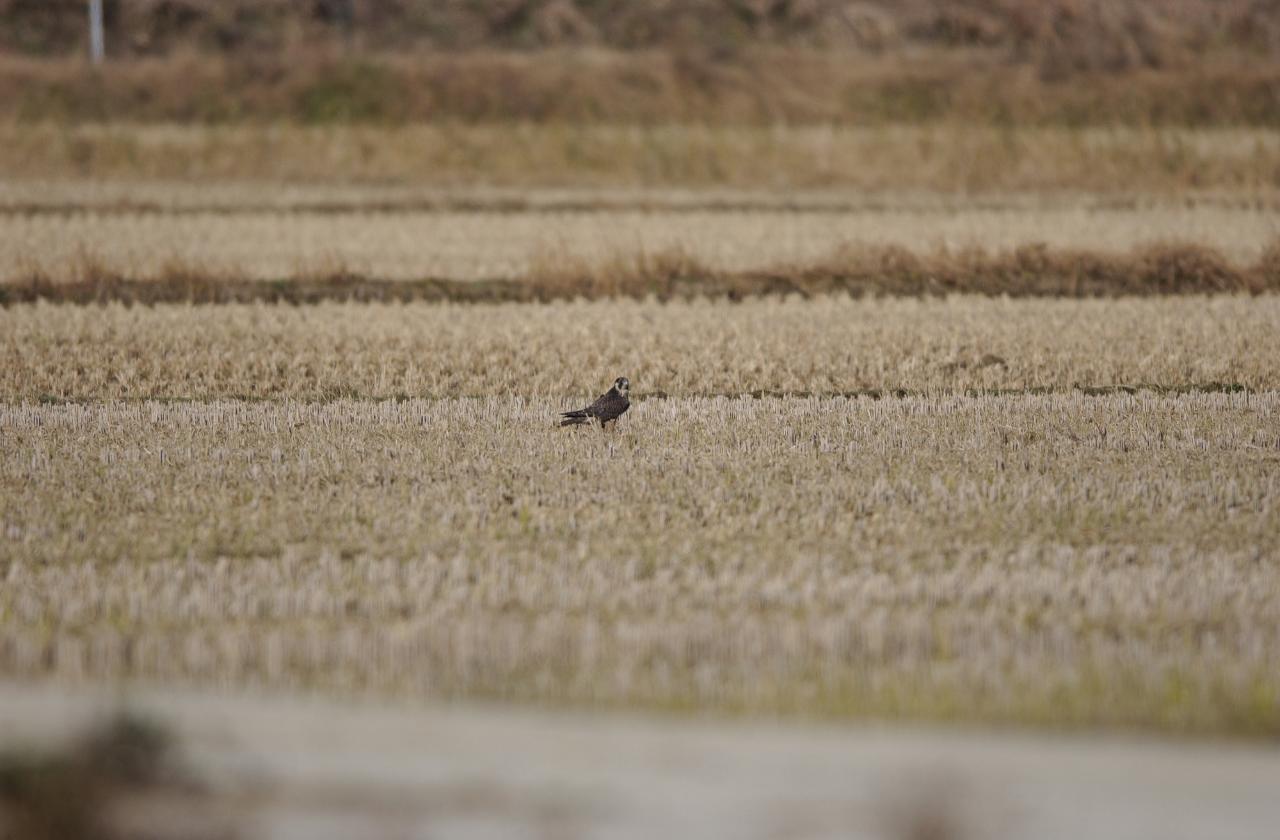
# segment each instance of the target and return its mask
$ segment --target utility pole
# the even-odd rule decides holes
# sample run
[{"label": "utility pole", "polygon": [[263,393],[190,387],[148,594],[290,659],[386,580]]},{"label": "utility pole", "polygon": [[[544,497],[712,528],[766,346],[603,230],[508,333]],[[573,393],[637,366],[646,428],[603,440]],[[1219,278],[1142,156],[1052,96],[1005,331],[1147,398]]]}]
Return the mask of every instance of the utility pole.
[{"label": "utility pole", "polygon": [[90,34],[90,53],[92,62],[96,65],[100,65],[103,61],[105,51],[103,17],[103,5],[102,0],[89,0],[88,6]]}]

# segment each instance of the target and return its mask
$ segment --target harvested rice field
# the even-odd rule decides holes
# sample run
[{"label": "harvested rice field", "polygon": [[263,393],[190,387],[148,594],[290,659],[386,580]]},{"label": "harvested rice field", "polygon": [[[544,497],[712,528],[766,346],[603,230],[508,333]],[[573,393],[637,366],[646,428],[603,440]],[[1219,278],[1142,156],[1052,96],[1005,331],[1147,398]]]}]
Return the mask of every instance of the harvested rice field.
[{"label": "harvested rice field", "polygon": [[1280,397],[1244,394],[727,398],[644,399],[618,434],[562,432],[552,422],[564,399],[503,397],[387,402],[153,402],[3,407],[6,583],[0,598],[0,667],[11,674],[87,679],[120,677],[651,707],[1256,732],[1276,731],[1280,628],[1275,512],[1280,501]]},{"label": "harvested rice field", "polygon": [[[1087,300],[972,297],[519,304],[127,306],[20,305],[0,311],[2,457],[0,667],[8,675],[79,680],[121,679],[665,709],[1131,727],[1242,734],[1280,730],[1280,573],[1276,509],[1280,509],[1280,297],[1213,296]],[[635,404],[617,432],[555,429],[556,414],[588,399],[619,371],[633,378]]]},{"label": "harvested rice field", "polygon": [[[918,253],[1009,250],[1034,243],[1056,250],[1122,253],[1144,246],[1171,242],[1196,243],[1240,264],[1252,263],[1280,236],[1280,213],[1273,207],[1226,207],[1214,204],[1131,207],[1090,206],[1086,201],[1036,208],[1017,201],[987,207],[977,200],[929,206],[780,209],[758,208],[723,210],[700,208],[568,210],[534,208],[525,212],[485,209],[482,197],[476,210],[419,211],[204,209],[187,212],[142,212],[107,209],[51,213],[0,212],[0,276],[13,283],[33,274],[61,278],[76,277],[90,262],[97,271],[144,279],[162,278],[177,264],[217,275],[268,281],[339,270],[390,280],[433,278],[472,280],[519,278],[560,267],[595,270],[638,255],[676,252],[716,272],[735,272],[821,264],[841,249],[894,246]],[[590,193],[578,197],[589,206]]]},{"label": "harvested rice field", "polygon": [[[260,128],[196,133],[150,127],[131,139],[194,166],[186,180],[140,180],[112,131],[81,129],[90,179],[74,180],[31,145],[32,172],[0,190],[0,677],[26,682],[216,686],[437,701],[499,700],[555,707],[1144,730],[1163,733],[1273,737],[1280,729],[1280,226],[1266,179],[1231,184],[1228,163],[1260,173],[1275,139],[1266,131],[1181,137],[1183,154],[1217,162],[1197,189],[1175,194],[1140,175],[1113,190],[1025,190],[1026,182],[982,175],[983,193],[925,178],[870,192],[847,180],[793,190],[737,178],[641,187],[622,177],[533,189],[495,168],[487,185],[419,177],[391,187],[360,168],[406,137],[379,134],[369,158],[345,158],[331,147],[364,135],[291,131],[305,167],[332,153],[339,178],[256,183],[227,148],[268,140]],[[1037,154],[1102,156],[1114,173],[1155,134],[1035,135]],[[620,374],[631,378],[633,406],[613,431],[557,429],[557,413],[586,404]],[[814,144],[818,135],[781,133],[777,143]],[[752,134],[743,160],[766,161]],[[539,128],[528,142],[568,142]]]},{"label": "harvested rice field", "polygon": [[0,395],[8,402],[249,399],[398,399],[501,395],[526,398],[586,399],[623,372],[634,381],[638,396],[945,393],[1133,388],[1272,391],[1280,387],[1280,298],[1218,295],[1085,300],[976,297],[854,299],[843,297],[750,299],[739,303],[703,300],[669,302],[613,300],[497,305],[324,303],[299,307],[261,304],[122,306],[26,305],[0,309]]},{"label": "harvested rice field", "polygon": [[0,646],[0,840],[697,837],[770,840],[1273,839],[1280,706],[1280,27],[1261,3],[752,0],[324,2],[0,3]]},{"label": "harvested rice field", "polygon": [[1280,719],[1280,28],[1260,3],[944,1],[589,1],[40,4],[0,3],[0,840],[694,837],[772,840],[1073,840],[1077,837],[1273,840]]},{"label": "harvested rice field", "polygon": [[948,196],[930,194],[877,197],[865,193],[651,190],[465,190],[361,188],[295,188],[281,192],[226,184],[203,191],[179,185],[142,183],[77,189],[57,181],[0,188],[0,283],[17,284],[36,276],[55,282],[102,274],[138,280],[163,280],[176,272],[215,278],[278,281],[339,273],[384,280],[518,280],[554,274],[606,274],[655,256],[674,255],[713,274],[771,271],[797,276],[819,265],[847,263],[858,253],[893,248],[921,256],[1011,251],[1028,246],[1101,259],[1176,243],[1204,249],[1225,263],[1248,267],[1280,242],[1280,216],[1273,201],[1207,194],[1182,198],[1109,199],[1079,194],[1039,200],[1026,195]]}]

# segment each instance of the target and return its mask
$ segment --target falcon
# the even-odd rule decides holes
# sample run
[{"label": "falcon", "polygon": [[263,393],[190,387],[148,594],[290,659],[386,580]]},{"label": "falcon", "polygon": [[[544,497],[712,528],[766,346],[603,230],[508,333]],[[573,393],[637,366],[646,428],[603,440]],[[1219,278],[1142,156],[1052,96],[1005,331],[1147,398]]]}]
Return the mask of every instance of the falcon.
[{"label": "falcon", "polygon": [[588,406],[582,409],[561,414],[560,427],[589,424],[593,419],[597,419],[603,429],[612,423],[616,424],[617,419],[628,410],[630,403],[628,398],[630,385],[627,377],[618,377],[608,391]]}]

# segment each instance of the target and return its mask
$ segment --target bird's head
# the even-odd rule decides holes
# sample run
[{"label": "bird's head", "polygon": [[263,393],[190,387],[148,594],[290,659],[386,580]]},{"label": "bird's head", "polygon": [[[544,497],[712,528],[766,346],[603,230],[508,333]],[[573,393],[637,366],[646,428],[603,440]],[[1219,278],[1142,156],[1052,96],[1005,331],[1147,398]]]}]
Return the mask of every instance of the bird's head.
[{"label": "bird's head", "polygon": [[629,394],[630,385],[629,380],[625,377],[619,377],[613,384],[614,389],[624,396]]}]

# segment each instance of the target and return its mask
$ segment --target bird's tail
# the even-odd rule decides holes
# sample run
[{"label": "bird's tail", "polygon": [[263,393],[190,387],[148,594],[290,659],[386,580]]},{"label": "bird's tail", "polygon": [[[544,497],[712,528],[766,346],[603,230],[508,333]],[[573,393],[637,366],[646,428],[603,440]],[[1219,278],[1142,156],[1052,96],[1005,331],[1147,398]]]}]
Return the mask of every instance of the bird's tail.
[{"label": "bird's tail", "polygon": [[566,412],[561,415],[560,427],[588,424],[590,422],[590,418],[588,414],[582,410]]}]

